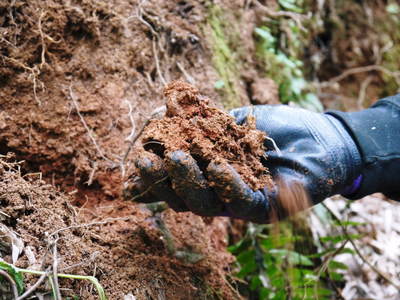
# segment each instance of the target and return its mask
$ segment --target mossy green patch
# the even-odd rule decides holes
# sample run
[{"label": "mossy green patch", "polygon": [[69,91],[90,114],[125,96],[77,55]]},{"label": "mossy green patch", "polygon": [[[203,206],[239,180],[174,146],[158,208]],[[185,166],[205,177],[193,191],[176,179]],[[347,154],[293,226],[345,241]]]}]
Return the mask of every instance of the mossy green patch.
[{"label": "mossy green patch", "polygon": [[239,74],[240,64],[238,57],[237,48],[235,46],[240,39],[238,34],[234,29],[235,25],[229,24],[228,25],[226,16],[231,13],[221,9],[217,4],[210,4],[208,8],[208,17],[207,21],[209,33],[209,43],[211,47],[213,65],[220,78],[215,84],[215,88],[222,94],[222,102],[225,109],[230,109],[241,106],[242,104],[238,87],[240,78]]}]

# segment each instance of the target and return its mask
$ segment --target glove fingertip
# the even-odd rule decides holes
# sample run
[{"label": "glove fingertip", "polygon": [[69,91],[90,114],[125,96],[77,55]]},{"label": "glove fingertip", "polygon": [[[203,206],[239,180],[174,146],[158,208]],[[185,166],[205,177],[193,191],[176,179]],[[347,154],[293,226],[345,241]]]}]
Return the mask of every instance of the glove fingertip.
[{"label": "glove fingertip", "polygon": [[[146,201],[147,202],[166,201],[173,210],[180,212],[188,210],[186,206],[182,200],[177,196],[170,186],[166,181],[168,174],[166,170],[162,158],[153,153],[148,152],[140,153],[138,159],[134,162],[139,171],[142,180],[147,189],[151,194],[155,196],[152,200],[143,200],[142,202]],[[147,192],[146,197],[147,199],[151,199],[148,194]]]},{"label": "glove fingertip", "polygon": [[221,212],[223,208],[223,206],[217,198],[214,192],[210,188],[208,183],[196,161],[191,155],[180,150],[169,153],[166,154],[166,160],[167,170],[172,182],[173,188],[177,194],[181,197],[190,209],[197,214],[202,215],[215,215]]},{"label": "glove fingertip", "polygon": [[265,194],[260,191],[253,191],[242,179],[240,175],[230,164],[223,162],[212,161],[207,168],[209,178],[213,183],[214,188],[221,199],[226,203],[226,207],[230,214],[235,217],[249,220],[260,223],[264,223],[268,222],[268,215],[269,203]]}]

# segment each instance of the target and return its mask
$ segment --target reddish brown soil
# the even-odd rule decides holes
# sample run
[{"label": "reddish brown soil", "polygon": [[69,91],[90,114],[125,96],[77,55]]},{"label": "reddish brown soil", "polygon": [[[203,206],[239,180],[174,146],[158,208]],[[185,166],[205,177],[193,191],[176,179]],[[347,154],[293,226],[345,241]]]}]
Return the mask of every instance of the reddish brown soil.
[{"label": "reddish brown soil", "polygon": [[154,151],[162,157],[167,152],[181,150],[190,153],[202,165],[206,166],[212,161],[224,161],[230,163],[241,176],[245,182],[254,189],[261,189],[270,183],[270,178],[265,167],[261,164],[261,159],[265,153],[263,144],[265,140],[265,133],[256,130],[254,122],[243,125],[237,125],[233,117],[219,109],[211,106],[209,99],[201,95],[197,89],[191,85],[181,81],[176,81],[166,86],[165,93],[167,100],[167,107],[166,116],[159,120],[152,120],[145,129],[142,136],[142,143],[145,149]]},{"label": "reddish brown soil", "polygon": [[[201,91],[221,106],[219,93],[212,87],[219,78],[212,65],[212,57],[208,43],[209,27],[206,23],[207,5],[201,1],[150,1],[124,0],[104,1],[84,0],[64,1],[60,0],[32,1],[9,0],[0,2],[0,154],[14,151],[18,160],[24,160],[22,174],[38,172],[50,186],[27,182],[15,174],[3,173],[1,178],[2,190],[6,192],[0,206],[12,216],[7,222],[34,251],[38,262],[46,252],[44,233],[77,223],[124,217],[130,218],[96,226],[63,231],[58,246],[61,267],[87,260],[96,250],[101,252],[92,263],[67,271],[71,273],[92,274],[95,269],[110,299],[119,299],[123,293],[131,292],[140,299],[157,298],[159,293],[169,299],[188,299],[207,294],[231,299],[235,296],[225,281],[231,256],[226,252],[228,220],[223,219],[205,220],[189,213],[177,214],[169,210],[155,216],[148,210],[137,204],[125,202],[120,198],[126,176],[133,172],[134,150],[124,159],[130,144],[128,139],[134,127],[139,128],[154,109],[164,104],[162,78],[167,82],[183,77],[192,79]],[[246,50],[241,52],[244,70],[254,70],[252,33],[254,28],[254,12],[240,0],[217,2],[227,12],[230,23],[237,25],[239,40]],[[157,217],[164,221],[178,249],[188,249],[202,254],[204,259],[194,264],[179,261],[169,253],[162,232],[156,222]],[[242,104],[250,103],[247,88],[252,82],[255,73],[243,77],[238,87]],[[79,294],[82,283],[63,281],[61,286]],[[24,252],[18,264],[28,266]],[[90,299],[85,288],[83,299]],[[54,190],[61,191],[69,196],[62,195]]]},{"label": "reddish brown soil", "polygon": [[[197,299],[206,296],[206,287],[222,293],[227,297],[231,297],[231,291],[225,289],[222,279],[222,270],[218,266],[224,265],[227,269],[233,258],[225,250],[225,226],[223,221],[214,220],[208,230],[201,218],[182,214],[177,216],[171,211],[154,215],[148,210],[136,207],[121,213],[119,218],[105,219],[100,213],[87,226],[80,223],[84,218],[84,210],[76,208],[70,204],[70,199],[37,179],[26,181],[17,171],[8,169],[6,162],[0,160],[0,200],[2,213],[9,216],[2,222],[19,235],[25,244],[25,251],[17,262],[18,266],[31,269],[44,269],[52,263],[50,241],[58,238],[57,246],[59,260],[58,271],[72,274],[93,275],[97,277],[111,299],[122,299],[129,291],[141,299],[151,297],[156,299],[161,295],[167,299]],[[171,234],[176,248],[193,254],[201,255],[202,259],[194,265],[186,261],[169,256],[162,234],[156,224],[156,219],[163,219],[166,227],[171,229]],[[97,299],[88,282],[65,280],[59,283],[73,290],[65,295],[78,295],[83,299]],[[28,245],[35,259],[29,261],[26,250]],[[27,280],[32,283],[39,278]],[[11,257],[1,255],[9,261]],[[77,264],[77,267],[67,268]],[[219,235],[219,240],[214,239]]]}]

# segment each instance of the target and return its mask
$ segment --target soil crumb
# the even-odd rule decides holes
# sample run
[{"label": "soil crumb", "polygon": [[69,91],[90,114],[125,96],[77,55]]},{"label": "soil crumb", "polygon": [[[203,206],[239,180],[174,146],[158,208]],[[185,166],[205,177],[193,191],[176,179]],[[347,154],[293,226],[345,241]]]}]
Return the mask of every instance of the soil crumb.
[{"label": "soil crumb", "polygon": [[182,81],[174,81],[166,87],[164,93],[167,98],[167,109],[165,117],[160,120],[152,120],[145,129],[142,136],[142,144],[145,150],[151,151],[163,157],[165,153],[177,150],[181,150],[190,153],[197,161],[200,168],[205,167],[212,161],[225,161],[232,165],[242,178],[252,189],[257,190],[271,184],[271,178],[261,159],[265,154],[264,143],[266,135],[255,128],[255,121],[252,116],[248,116],[247,125],[237,125],[233,117],[219,109],[210,105],[210,100],[199,93],[198,89],[189,84]]}]

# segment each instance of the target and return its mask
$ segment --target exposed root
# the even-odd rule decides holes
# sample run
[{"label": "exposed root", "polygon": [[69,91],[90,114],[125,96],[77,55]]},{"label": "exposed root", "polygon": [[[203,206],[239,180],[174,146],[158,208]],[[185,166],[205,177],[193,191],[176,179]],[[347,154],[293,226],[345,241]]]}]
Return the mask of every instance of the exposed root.
[{"label": "exposed root", "polygon": [[52,247],[53,260],[52,267],[52,274],[51,278],[53,293],[55,300],[62,300],[57,274],[58,274],[58,253],[57,249],[58,235],[56,235],[54,240],[49,243],[49,246]]},{"label": "exposed root", "polygon": [[50,268],[48,268],[33,285],[28,289],[20,296],[16,299],[18,300],[22,300],[25,299],[29,296],[35,291],[36,291],[39,286],[44,282],[47,277],[48,277]]},{"label": "exposed root", "polygon": [[47,12],[43,11],[42,12],[40,15],[38,22],[38,28],[40,35],[42,45],[41,58],[40,69],[43,68],[43,67],[46,62],[45,57],[46,49],[46,45],[44,39],[44,35],[42,29],[42,20],[46,13]]},{"label": "exposed root", "polygon": [[155,182],[150,186],[147,189],[131,198],[128,199],[131,201],[135,201],[140,198],[141,198],[151,191],[154,186],[168,179],[168,176],[166,176],[159,180],[158,180]]},{"label": "exposed root", "polygon": [[196,83],[193,77],[188,73],[180,62],[177,62],[176,64],[178,68],[182,73],[187,81],[191,84],[196,84]]},{"label": "exposed root", "polygon": [[40,68],[37,64],[33,68],[27,66],[21,62],[13,58],[5,56],[0,56],[4,59],[8,61],[29,72],[28,79],[32,81],[34,98],[40,107],[42,103],[40,99],[38,98],[37,93],[38,85],[40,86],[43,91],[45,89],[43,82],[38,79],[39,76],[41,72],[40,73]]},{"label": "exposed root", "polygon": [[166,80],[164,78],[160,69],[160,65],[158,56],[158,52],[156,47],[156,43],[153,37],[152,45],[153,53],[155,61],[157,73],[160,78],[161,81],[164,87],[166,84]]},{"label": "exposed root", "polygon": [[101,225],[110,223],[115,221],[124,220],[128,220],[132,218],[130,217],[120,217],[118,218],[108,218],[101,221],[96,221],[88,223],[73,225],[67,227],[61,228],[57,230],[50,234],[49,233],[49,237],[55,236],[61,232],[71,229],[79,228],[83,228],[97,225]]},{"label": "exposed root", "polygon": [[292,19],[296,24],[298,28],[305,32],[308,30],[302,25],[302,23],[306,17],[308,16],[297,13],[288,11],[274,11],[269,8],[268,7],[263,5],[257,0],[253,0],[253,3],[259,8],[270,16],[273,17],[286,17]]},{"label": "exposed root", "polygon": [[162,117],[165,113],[166,107],[162,106],[154,110],[150,116],[146,118],[141,128],[136,132],[134,120],[132,114],[133,110],[131,104],[127,101],[129,108],[129,117],[132,125],[132,129],[130,134],[125,140],[129,142],[129,145],[120,163],[121,172],[123,178],[125,175],[125,165],[127,158],[135,143],[142,134],[145,128],[150,122],[152,119],[156,118],[158,119]]},{"label": "exposed root", "polygon": [[105,160],[114,164],[114,161],[105,156],[105,155],[102,149],[101,149],[93,135],[92,131],[87,124],[85,120],[80,112],[76,97],[72,90],[72,86],[70,84],[69,89],[69,95],[74,107],[76,112],[80,118],[81,122],[86,130],[89,137],[96,149],[99,155]]},{"label": "exposed root", "polygon": [[165,52],[163,46],[162,48],[161,39],[159,33],[154,29],[152,25],[147,22],[143,17],[145,14],[145,10],[144,12],[142,5],[148,0],[141,0],[138,6],[137,13],[137,17],[139,21],[145,25],[149,29],[152,34],[152,49],[155,62],[156,70],[162,84],[164,86],[166,85],[166,81],[165,78],[162,73],[161,70],[159,59],[159,53],[157,49],[158,48],[161,52]]},{"label": "exposed root", "polygon": [[370,84],[373,80],[373,76],[369,76],[365,78],[361,84],[358,98],[357,103],[359,109],[363,109],[365,108],[364,105],[367,89]]},{"label": "exposed root", "polygon": [[359,73],[369,72],[374,71],[378,71],[390,76],[394,78],[399,87],[400,87],[400,71],[391,71],[384,67],[379,65],[371,65],[369,66],[358,67],[352,68],[347,70],[341,74],[329,80],[330,81],[319,83],[320,87],[327,87],[332,86],[332,85],[341,81],[351,75],[353,75]]}]

